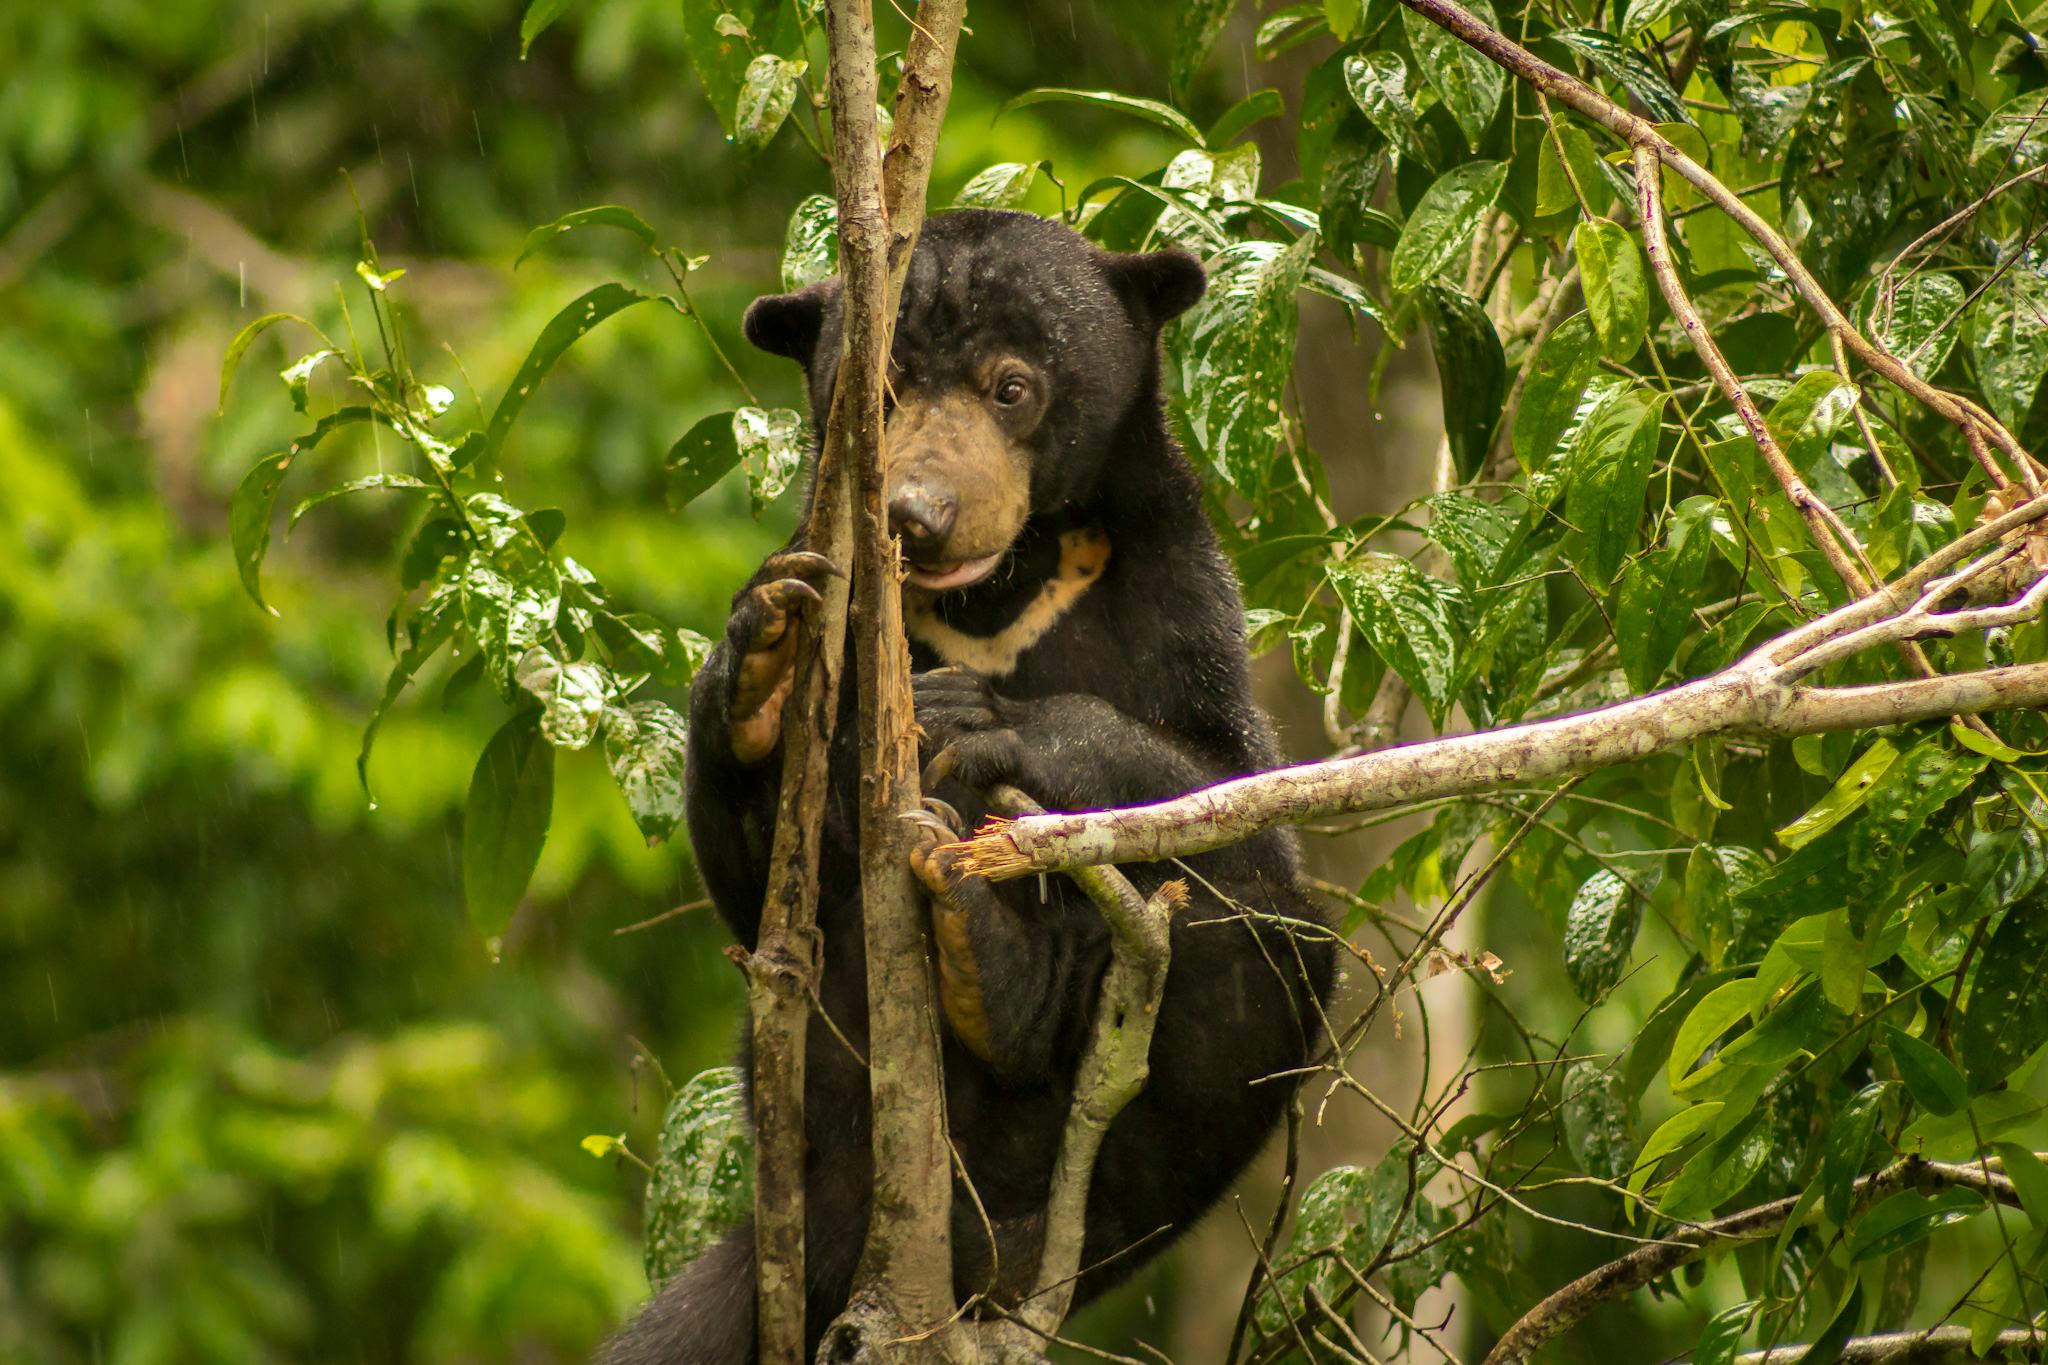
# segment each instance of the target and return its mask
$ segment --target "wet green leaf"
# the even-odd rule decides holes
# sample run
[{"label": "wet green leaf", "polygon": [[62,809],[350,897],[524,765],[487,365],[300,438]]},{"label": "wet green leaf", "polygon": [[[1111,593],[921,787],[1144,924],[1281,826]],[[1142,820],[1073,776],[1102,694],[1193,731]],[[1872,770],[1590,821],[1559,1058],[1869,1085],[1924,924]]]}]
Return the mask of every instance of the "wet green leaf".
[{"label": "wet green leaf", "polygon": [[1648,281],[1639,248],[1627,229],[1607,218],[1594,218],[1580,223],[1574,236],[1574,248],[1592,324],[1607,358],[1624,362],[1639,349],[1647,332],[1649,313]]},{"label": "wet green leaf", "polygon": [[1354,102],[1398,154],[1428,166],[1434,160],[1408,90],[1408,69],[1399,53],[1382,50],[1346,57],[1343,67],[1346,88]]},{"label": "wet green leaf", "polygon": [[1469,593],[1493,585],[1499,561],[1515,530],[1514,517],[1502,507],[1471,494],[1452,492],[1433,495],[1425,501],[1432,515],[1424,533],[1446,551],[1462,585]]},{"label": "wet green leaf", "polygon": [[377,733],[385,716],[420,670],[450,639],[462,621],[459,591],[451,585],[442,585],[428,596],[410,622],[408,643],[400,653],[389,674],[383,691],[363,732],[356,763],[359,782],[366,795],[371,793],[367,775],[367,767]]},{"label": "wet green leaf", "polygon": [[1630,1191],[1638,1191],[1646,1184],[1659,1161],[1681,1150],[1711,1128],[1725,1107],[1723,1103],[1717,1101],[1687,1106],[1679,1110],[1653,1132],[1638,1155],[1627,1185]]},{"label": "wet green leaf", "polygon": [[1039,167],[1036,163],[1004,162],[989,166],[972,177],[955,196],[952,206],[956,208],[975,208],[1008,209],[1020,205],[1035,182]]},{"label": "wet green leaf", "polygon": [[1904,1032],[1895,1026],[1887,1025],[1884,1030],[1886,1044],[1909,1093],[1921,1108],[1939,1118],[1958,1113],[1967,1102],[1967,1091],[1963,1075],[1947,1057],[1927,1043]]},{"label": "wet green leaf", "polygon": [[[1732,1365],[1748,1322],[1757,1307],[1754,1303],[1746,1302],[1721,1310],[1702,1329],[1691,1356],[1692,1365]],[[1631,20],[1637,9],[1644,6],[1631,6]]]},{"label": "wet green leaf", "polygon": [[532,0],[525,12],[520,25],[520,58],[524,61],[537,37],[576,4],[576,0]]},{"label": "wet green leaf", "polygon": [[1630,561],[1623,578],[1615,613],[1617,652],[1631,686],[1641,692],[1653,688],[1673,661],[1683,640],[1696,628],[1692,610],[1694,592],[1706,572],[1712,543],[1711,521],[1721,506],[1712,498],[1698,497],[1686,500],[1672,522],[1665,546]]},{"label": "wet green leaf", "polygon": [[494,687],[509,700],[514,694],[513,665],[531,648],[544,642],[554,629],[562,592],[560,572],[519,514],[492,494],[477,494],[467,501],[470,521],[484,542],[473,550],[460,578],[464,618],[482,650]]},{"label": "wet green leaf", "polygon": [[601,205],[574,211],[531,230],[513,264],[515,270],[528,258],[564,234],[581,227],[602,226],[622,230],[637,238],[651,251],[655,248],[657,239],[654,229],[635,211],[619,205]]},{"label": "wet green leaf", "polygon": [[2013,97],[1992,112],[1979,130],[1973,142],[1970,154],[1972,162],[1994,162],[2002,174],[2010,174],[2048,159],[2048,91],[2034,90]]},{"label": "wet green leaf", "polygon": [[795,6],[782,4],[780,0],[682,0],[684,37],[692,66],[724,133],[731,138],[737,134],[734,120],[749,67],[759,47],[766,46],[786,56],[794,55],[801,31],[792,20]]},{"label": "wet green leaf", "polygon": [[1882,1101],[1892,1083],[1876,1081],[1857,1092],[1840,1110],[1828,1130],[1820,1174],[1824,1212],[1831,1221],[1839,1225],[1846,1224],[1852,1210],[1853,1181],[1867,1171],[1870,1144],[1880,1117]]},{"label": "wet green leaf", "polygon": [[451,516],[437,516],[423,524],[410,542],[401,559],[400,576],[401,587],[410,591],[437,577],[445,560],[462,555],[466,547],[466,533],[461,523]]},{"label": "wet green leaf", "polygon": [[1209,289],[1195,308],[1171,325],[1167,345],[1176,373],[1174,408],[1191,445],[1220,477],[1249,496],[1258,496],[1283,433],[1282,399],[1293,361],[1297,314],[1296,294],[1315,251],[1315,238],[1305,235],[1290,245],[1259,241],[1237,243],[1209,260]]},{"label": "wet green leaf", "polygon": [[[1472,151],[1477,153],[1499,105],[1507,79],[1501,67],[1416,11],[1404,8],[1400,12],[1405,34],[1421,71],[1442,100]],[[1498,25],[1492,6],[1485,0],[1470,0],[1465,9],[1490,27]]]},{"label": "wet green leaf", "polygon": [[1852,931],[1860,937],[1866,930],[1865,920],[1893,894],[1905,865],[1909,848],[1947,804],[1965,793],[1989,762],[1983,755],[1957,752],[1938,738],[1927,738],[1905,753],[1881,775],[1868,796],[1863,816],[1847,831],[1845,875],[1837,879],[1838,902],[1849,905]]},{"label": "wet green leaf", "polygon": [[715,484],[740,462],[740,454],[735,428],[736,412],[720,412],[703,418],[672,446],[664,461],[666,500],[670,512],[678,511]]},{"label": "wet green leaf", "polygon": [[1808,981],[1767,1011],[1751,1028],[1725,1044],[1716,1056],[1723,1065],[1753,1067],[1774,1073],[1803,1052],[1810,1052],[1822,1044],[1822,1031],[1827,1021],[1825,998],[1816,982]]},{"label": "wet green leaf", "polygon": [[1966,297],[1963,285],[1951,275],[1922,273],[1895,282],[1888,296],[1881,295],[1875,280],[1863,294],[1858,316],[1872,338],[1925,379],[1930,378],[1945,362],[1963,329],[1959,314]]},{"label": "wet green leaf", "polygon": [[2002,1163],[2005,1173],[2014,1186],[2022,1208],[2038,1229],[2048,1230],[2048,1165],[2029,1148],[2017,1143],[2003,1142],[1992,1144],[1992,1149]]},{"label": "wet green leaf", "polygon": [[[1575,124],[1559,119],[1556,138],[1544,135],[1538,155],[1534,214],[1540,220],[1585,210],[1598,214],[1612,196],[1599,168],[1598,154],[1589,135]],[[1566,160],[1559,160],[1558,143],[1563,142]]]},{"label": "wet green leaf", "polygon": [[288,521],[288,532],[295,527],[303,516],[313,508],[336,498],[356,492],[381,489],[420,490],[433,491],[433,486],[413,476],[401,474],[374,474],[359,478],[308,497],[295,506]]},{"label": "wet green leaf", "polygon": [[1668,1083],[1676,1090],[1709,1047],[1739,1021],[1747,1017],[1756,1003],[1756,982],[1754,977],[1742,977],[1722,984],[1711,990],[1694,1005],[1676,1034],[1666,1065]]},{"label": "wet green leaf", "polygon": [[1778,831],[1778,837],[1787,848],[1796,850],[1809,844],[1860,808],[1878,782],[1898,758],[1898,750],[1888,739],[1879,738],[1871,743],[1842,774],[1826,794],[1802,815]]},{"label": "wet green leaf", "polygon": [[643,302],[667,300],[613,282],[592,288],[557,313],[543,329],[492,414],[484,435],[488,453],[495,457],[502,448],[504,437],[535,389],[567,349],[600,322],[623,309]]},{"label": "wet green leaf", "polygon": [[1724,1134],[1717,1136],[1689,1158],[1658,1202],[1659,1212],[1666,1217],[1691,1221],[1701,1220],[1742,1192],[1756,1176],[1771,1152],[1771,1130],[1758,1113],[1752,1113]]},{"label": "wet green leaf", "polygon": [[751,60],[744,72],[736,99],[732,127],[733,138],[740,146],[756,149],[766,146],[780,129],[794,105],[801,79],[808,71],[808,61],[787,59],[775,53],[762,53]]},{"label": "wet green leaf", "polygon": [[2011,429],[2020,429],[2048,370],[2048,276],[2025,266],[2008,271],[1979,298],[1971,313],[1973,357],[1978,379],[1993,412]]},{"label": "wet green leaf", "polygon": [[2034,892],[2048,875],[2048,843],[2029,821],[2012,828],[1972,833],[1962,878],[1966,893],[1960,906],[1944,920],[1950,928],[1973,924]]},{"label": "wet green leaf", "polygon": [[1932,1196],[1909,1190],[1893,1194],[1859,1217],[1850,1231],[1846,1251],[1848,1260],[1852,1262],[1890,1255],[1923,1240],[1939,1228],[1964,1219],[1985,1208],[1981,1197],[1968,1190],[1946,1190]]},{"label": "wet green leaf", "polygon": [[1206,144],[1198,127],[1184,115],[1169,105],[1112,91],[1047,87],[1030,90],[1005,102],[997,112],[997,117],[1014,109],[1047,102],[1075,103],[1114,110],[1139,118],[1175,133],[1198,147]]},{"label": "wet green leaf", "polygon": [[1265,119],[1285,116],[1286,103],[1279,90],[1268,87],[1253,92],[1234,104],[1212,124],[1205,137],[1207,146],[1218,148],[1226,147],[1242,132]]},{"label": "wet green leaf", "polygon": [[735,446],[746,475],[754,517],[758,517],[787,490],[799,468],[809,443],[807,426],[801,414],[793,410],[741,407],[732,413],[732,428]]},{"label": "wet green leaf", "polygon": [[462,852],[463,883],[471,922],[489,940],[501,935],[525,892],[546,837],[553,800],[554,750],[541,736],[537,708],[516,712],[495,734],[480,757],[473,776],[465,809]]},{"label": "wet green leaf", "polygon": [[1388,283],[1400,293],[1414,293],[1450,272],[1450,284],[1462,280],[1464,257],[1487,213],[1491,210],[1505,184],[1507,167],[1501,162],[1479,161],[1462,165],[1437,178],[1426,191],[1405,224],[1389,265]]},{"label": "wet green leaf", "polygon": [[1585,1174],[1612,1181],[1624,1181],[1631,1167],[1635,1145],[1626,1096],[1616,1072],[1591,1060],[1580,1060],[1567,1067],[1562,1083],[1561,1109],[1567,1146]]},{"label": "wet green leaf", "polygon": [[684,765],[688,727],[684,717],[660,701],[645,701],[609,708],[605,714],[605,749],[608,766],[641,833],[651,842],[668,839],[684,816]]},{"label": "wet green leaf", "polygon": [[1508,386],[1504,350],[1484,307],[1477,300],[1450,285],[1439,284],[1424,291],[1425,311],[1436,359],[1446,433],[1456,470],[1461,480],[1476,477],[1484,465],[1495,426],[1501,418]]},{"label": "wet green leaf", "polygon": [[1383,660],[1411,686],[1436,725],[1441,726],[1453,701],[1466,598],[1457,588],[1424,572],[1400,556],[1370,552],[1328,566],[1327,578],[1352,615],[1357,628]]},{"label": "wet green leaf", "polygon": [[1800,472],[1810,477],[1844,423],[1848,421],[1860,394],[1857,386],[1832,371],[1813,371],[1801,376],[1767,413],[1767,425],[1787,457]]},{"label": "wet green leaf", "polygon": [[1702,974],[1679,984],[1650,1014],[1629,1045],[1623,1071],[1624,1091],[1632,1098],[1640,1097],[1666,1064],[1679,1029],[1690,1015],[1693,1006],[1711,990],[1747,972],[1747,968],[1731,968]]},{"label": "wet green leaf", "polygon": [[1217,39],[1236,6],[1236,0],[1185,0],[1178,8],[1178,29],[1169,70],[1170,85],[1176,99],[1185,102],[1194,76],[1207,61]]},{"label": "wet green leaf", "polygon": [[1971,1091],[1981,1093],[1999,1084],[2048,1040],[2048,896],[2036,893],[2011,905],[1997,929],[1986,940],[1977,961],[1974,980],[1956,1037],[1956,1049],[1968,1074]]},{"label": "wet green leaf", "polygon": [[1602,75],[1617,83],[1647,111],[1655,123],[1692,123],[1691,114],[1667,77],[1639,52],[1607,34],[1591,29],[1563,29],[1550,34],[1551,38],[1592,63]]},{"label": "wet green leaf", "polygon": [[240,329],[230,343],[224,357],[217,408],[218,412],[224,413],[229,390],[236,370],[250,346],[262,333],[280,322],[291,321],[299,323],[320,338],[330,352],[336,350],[318,327],[303,317],[289,312],[275,312],[258,317]]},{"label": "wet green leaf", "polygon": [[613,686],[608,671],[592,662],[566,662],[544,647],[532,646],[514,664],[514,678],[518,685],[541,703],[541,734],[554,747],[573,750],[585,747],[595,736]]},{"label": "wet green leaf", "polygon": [[[1371,1175],[1357,1166],[1341,1165],[1326,1170],[1310,1182],[1302,1197],[1285,1259],[1291,1263],[1317,1251],[1346,1248],[1371,1199]],[[1313,1285],[1327,1298],[1335,1291],[1341,1271],[1326,1256],[1279,1277],[1277,1285],[1269,1279],[1257,1306],[1256,1321],[1270,1335],[1283,1330],[1286,1322],[1302,1310],[1308,1288]]]},{"label": "wet green leaf", "polygon": [[277,614],[263,598],[260,585],[261,566],[270,543],[270,522],[278,490],[292,462],[341,426],[372,419],[373,411],[365,406],[340,409],[319,421],[312,430],[294,441],[287,450],[260,460],[237,485],[230,502],[230,541],[241,582],[252,600],[271,615]]},{"label": "wet green leaf", "polygon": [[309,410],[309,387],[312,374],[326,360],[337,357],[339,353],[332,349],[319,349],[302,356],[280,372],[280,378],[285,383],[295,411],[305,415]]},{"label": "wet green leaf", "polygon": [[1176,155],[1160,177],[1160,190],[1174,192],[1158,216],[1155,231],[1166,240],[1199,252],[1228,237],[1220,212],[1225,205],[1248,203],[1257,199],[1260,157],[1256,143],[1247,142],[1220,153],[1191,148]]},{"label": "wet green leaf", "polygon": [[721,1067],[702,1072],[677,1091],[666,1112],[644,1207],[646,1272],[650,1283],[658,1287],[749,1216],[753,1208],[754,1150],[744,1080],[737,1068]]},{"label": "wet green leaf", "polygon": [[1844,1348],[1855,1333],[1862,1312],[1863,1280],[1859,1277],[1850,1281],[1847,1293],[1827,1326],[1818,1333],[1799,1358],[1800,1365],[1837,1365]]},{"label": "wet green leaf", "polygon": [[1768,875],[1772,865],[1760,852],[1744,846],[1700,844],[1688,858],[1682,904],[1696,937],[1700,941],[1709,962],[1718,965],[1728,961],[1731,950],[1744,938],[1744,914],[1740,895]]},{"label": "wet green leaf", "polygon": [[1564,937],[1565,970],[1581,1000],[1597,1004],[1621,977],[1641,922],[1643,902],[1616,873],[1602,868],[1591,875],[1579,888],[1568,909]]},{"label": "wet green leaf", "polygon": [[793,212],[787,226],[780,270],[783,287],[792,292],[830,277],[838,270],[837,209],[834,199],[823,195],[812,195],[802,200]]},{"label": "wet green leaf", "polygon": [[1600,357],[1599,343],[1588,313],[1578,312],[1560,322],[1527,364],[1532,366],[1516,416],[1513,443],[1514,452],[1524,471],[1533,472],[1547,465],[1575,420],[1588,382],[1597,370]]},{"label": "wet green leaf", "polygon": [[1663,397],[1635,387],[1616,392],[1589,415],[1577,433],[1568,454],[1565,519],[1581,533],[1567,547],[1591,582],[1603,586],[1612,580],[1634,536],[1658,447]]}]

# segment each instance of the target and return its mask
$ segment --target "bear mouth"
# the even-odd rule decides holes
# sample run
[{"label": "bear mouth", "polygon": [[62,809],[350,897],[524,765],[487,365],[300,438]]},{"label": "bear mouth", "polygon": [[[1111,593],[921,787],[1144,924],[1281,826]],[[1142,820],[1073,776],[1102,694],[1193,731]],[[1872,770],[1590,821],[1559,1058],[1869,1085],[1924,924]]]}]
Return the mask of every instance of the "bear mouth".
[{"label": "bear mouth", "polygon": [[974,585],[990,575],[1006,555],[1006,549],[980,558],[931,564],[906,563],[906,575],[909,583],[926,591],[939,592],[957,590]]}]

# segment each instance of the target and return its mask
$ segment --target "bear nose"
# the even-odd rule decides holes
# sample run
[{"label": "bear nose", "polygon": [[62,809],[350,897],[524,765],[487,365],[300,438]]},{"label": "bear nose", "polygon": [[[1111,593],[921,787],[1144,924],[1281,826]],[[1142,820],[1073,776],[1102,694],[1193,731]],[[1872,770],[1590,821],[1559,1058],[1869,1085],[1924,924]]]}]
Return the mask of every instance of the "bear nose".
[{"label": "bear nose", "polygon": [[942,542],[953,527],[956,511],[955,500],[913,485],[896,493],[887,507],[891,533],[902,537],[907,547],[931,546]]}]

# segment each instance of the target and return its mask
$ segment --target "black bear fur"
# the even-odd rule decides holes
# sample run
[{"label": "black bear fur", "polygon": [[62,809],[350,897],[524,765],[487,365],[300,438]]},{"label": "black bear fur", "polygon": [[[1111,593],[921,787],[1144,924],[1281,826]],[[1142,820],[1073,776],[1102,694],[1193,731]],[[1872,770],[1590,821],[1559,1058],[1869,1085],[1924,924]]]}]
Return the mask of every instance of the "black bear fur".
[{"label": "black bear fur", "polygon": [[[1030,517],[1001,566],[980,584],[937,596],[930,606],[954,629],[986,636],[1013,620],[1055,570],[1062,530],[1099,524],[1111,545],[1106,571],[1001,677],[962,673],[914,641],[919,721],[933,751],[952,746],[956,779],[1015,782],[1053,810],[1087,810],[1160,800],[1279,763],[1270,727],[1251,697],[1241,594],[1206,517],[1198,477],[1168,435],[1162,401],[1159,329],[1201,295],[1200,265],[1185,254],[1109,255],[1057,223],[1016,212],[962,211],[932,216],[918,241],[894,338],[891,391],[898,403],[959,388],[980,356],[1022,355],[1047,385],[1045,414],[1029,437]],[[1334,956],[1320,913],[1300,890],[1293,834],[1276,829],[1187,862],[1125,868],[1142,891],[1192,870],[1193,901],[1173,925],[1171,966],[1144,1090],[1112,1124],[1093,1178],[1077,1303],[1099,1295],[1196,1223],[1274,1132],[1295,1083],[1260,1080],[1302,1065],[1317,1039]],[[970,925],[995,1051],[988,1061],[948,1035],[943,1055],[951,1131],[997,1239],[996,1256],[972,1200],[955,1200],[956,1288],[962,1298],[991,1286],[1012,1297],[1033,1278],[1049,1176],[1110,948],[1096,909],[1069,882],[1056,876],[999,885]],[[762,590],[791,575],[783,554],[737,596],[731,626],[695,683],[690,718],[687,822],[704,884],[741,945],[756,939],[781,761],[739,762],[728,734],[738,663],[782,598]],[[815,1018],[809,1039],[806,1101],[808,1329],[812,1346],[846,1302],[865,1231],[871,1181],[867,1076],[845,1045]],[[748,1365],[754,1359],[752,1229],[744,1226],[679,1273],[602,1357],[615,1365]],[[822,1005],[856,1048],[868,1046],[856,840],[859,761],[849,659],[821,867]],[[839,361],[840,307],[836,280],[756,303],[746,319],[750,341],[806,364],[814,422],[822,430]],[[972,823],[985,813],[971,787],[952,779],[938,791]]]}]

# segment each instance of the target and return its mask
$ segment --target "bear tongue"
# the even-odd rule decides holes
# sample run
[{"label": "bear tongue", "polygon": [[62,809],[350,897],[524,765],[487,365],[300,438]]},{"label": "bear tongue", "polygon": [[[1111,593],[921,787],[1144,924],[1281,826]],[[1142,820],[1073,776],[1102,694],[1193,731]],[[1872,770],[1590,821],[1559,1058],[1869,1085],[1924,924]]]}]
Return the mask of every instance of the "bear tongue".
[{"label": "bear tongue", "polygon": [[907,565],[907,578],[912,585],[928,591],[948,591],[970,586],[988,576],[1003,558],[1003,551],[977,559],[930,565],[920,565],[913,562]]}]

